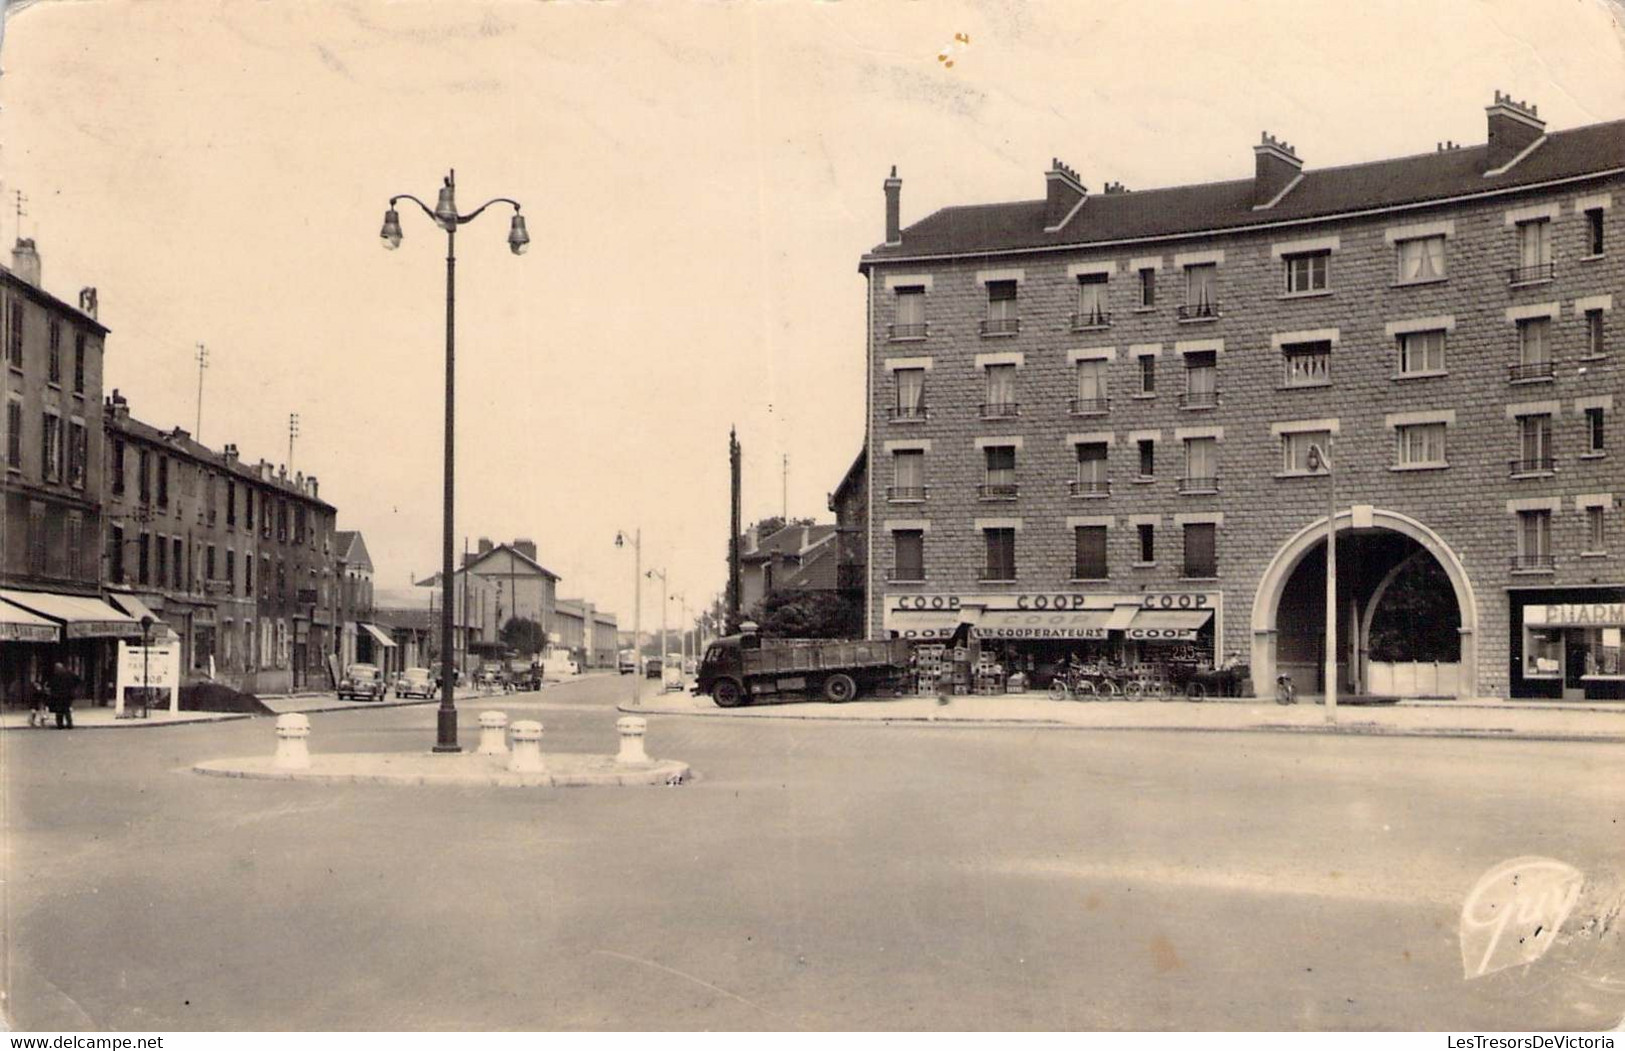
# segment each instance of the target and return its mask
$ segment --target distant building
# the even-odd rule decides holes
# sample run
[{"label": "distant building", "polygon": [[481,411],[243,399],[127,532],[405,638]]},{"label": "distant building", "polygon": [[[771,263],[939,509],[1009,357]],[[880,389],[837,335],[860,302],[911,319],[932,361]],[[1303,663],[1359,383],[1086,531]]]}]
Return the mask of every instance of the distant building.
[{"label": "distant building", "polygon": [[837,531],[834,525],[798,524],[784,525],[765,536],[756,525],[745,532],[740,545],[741,579],[741,608],[746,617],[770,593],[785,587],[808,588],[832,591],[836,589]]},{"label": "distant building", "polygon": [[494,544],[487,537],[480,537],[478,551],[464,556],[464,565],[470,573],[491,585],[495,594],[493,613],[498,629],[510,619],[517,617],[537,622],[546,633],[555,631],[556,586],[561,578],[537,562],[537,545],[530,539],[517,539],[509,543]]},{"label": "distant building", "polygon": [[836,561],[837,589],[842,596],[857,603],[859,609],[865,608],[867,589],[868,549],[868,457],[866,447],[857,456],[829,498],[829,510],[835,513],[837,521]]}]

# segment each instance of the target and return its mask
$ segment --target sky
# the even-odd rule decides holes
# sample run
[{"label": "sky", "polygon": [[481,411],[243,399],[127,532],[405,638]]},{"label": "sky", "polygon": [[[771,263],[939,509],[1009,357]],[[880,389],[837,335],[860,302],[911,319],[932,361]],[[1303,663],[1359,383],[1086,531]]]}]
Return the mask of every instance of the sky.
[{"label": "sky", "polygon": [[[1536,104],[1551,129],[1625,117],[1625,36],[1614,0],[1365,0],[1359,4],[1269,0],[1018,2],[421,2],[273,3],[251,0],[41,0],[11,5],[0,54],[0,238],[35,237],[47,289],[68,300],[95,284],[108,337],[105,388],[123,391],[136,418],[278,463],[288,462],[288,414],[301,417],[291,467],[317,476],[343,527],[364,532],[380,586],[402,586],[439,569],[446,236],[407,205],[400,250],[382,252],[377,235],[388,197],[406,192],[433,202],[445,172],[455,167],[463,212],[496,195],[520,200],[533,243],[525,257],[507,252],[508,210],[495,207],[458,234],[458,537],[534,538],[563,595],[584,596],[632,622],[633,558],[615,534],[642,530],[644,559],[696,608],[725,587],[730,426],[744,445],[744,520],[782,512],[832,521],[825,502],[863,443],[865,284],[856,263],[884,235],[883,177],[897,165],[905,225],[947,205],[1043,197],[1043,171],[1059,156],[1095,189],[1112,180],[1139,188],[1250,176],[1260,131],[1290,140],[1310,168],[1430,151],[1439,140],[1480,143],[1495,89]],[[658,584],[643,594],[643,627],[659,623]],[[197,343],[208,346],[199,429]]]}]

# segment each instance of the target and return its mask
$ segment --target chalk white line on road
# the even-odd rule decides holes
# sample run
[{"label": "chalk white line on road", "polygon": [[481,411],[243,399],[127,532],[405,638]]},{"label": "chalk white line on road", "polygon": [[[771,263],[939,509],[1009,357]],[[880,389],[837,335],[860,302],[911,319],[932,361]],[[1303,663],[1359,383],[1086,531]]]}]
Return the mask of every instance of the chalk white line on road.
[{"label": "chalk white line on road", "polygon": [[782,1017],[754,1002],[740,995],[693,975],[654,961],[606,949],[593,949],[594,954],[603,955],[654,968],[697,984],[748,1006],[781,1024],[786,1023]]}]

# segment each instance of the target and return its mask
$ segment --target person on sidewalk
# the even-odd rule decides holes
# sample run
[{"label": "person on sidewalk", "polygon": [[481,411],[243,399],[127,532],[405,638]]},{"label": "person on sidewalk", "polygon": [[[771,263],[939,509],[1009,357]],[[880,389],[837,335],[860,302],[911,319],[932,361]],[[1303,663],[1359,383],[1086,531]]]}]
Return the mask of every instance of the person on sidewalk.
[{"label": "person on sidewalk", "polygon": [[63,663],[57,661],[48,682],[50,710],[55,714],[57,728],[73,729],[72,703],[80,687],[80,679],[67,669]]},{"label": "person on sidewalk", "polygon": [[31,675],[22,682],[26,701],[29,707],[29,718],[28,725],[32,727],[45,728],[47,716],[47,691],[43,684]]}]

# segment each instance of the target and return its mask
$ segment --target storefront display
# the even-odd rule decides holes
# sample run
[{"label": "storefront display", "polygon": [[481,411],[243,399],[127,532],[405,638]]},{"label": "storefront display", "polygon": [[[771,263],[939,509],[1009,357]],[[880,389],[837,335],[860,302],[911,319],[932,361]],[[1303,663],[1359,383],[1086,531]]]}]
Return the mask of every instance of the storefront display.
[{"label": "storefront display", "polygon": [[1514,593],[1512,605],[1517,653],[1512,696],[1545,697],[1571,699],[1625,699],[1625,593],[1616,588]]}]

